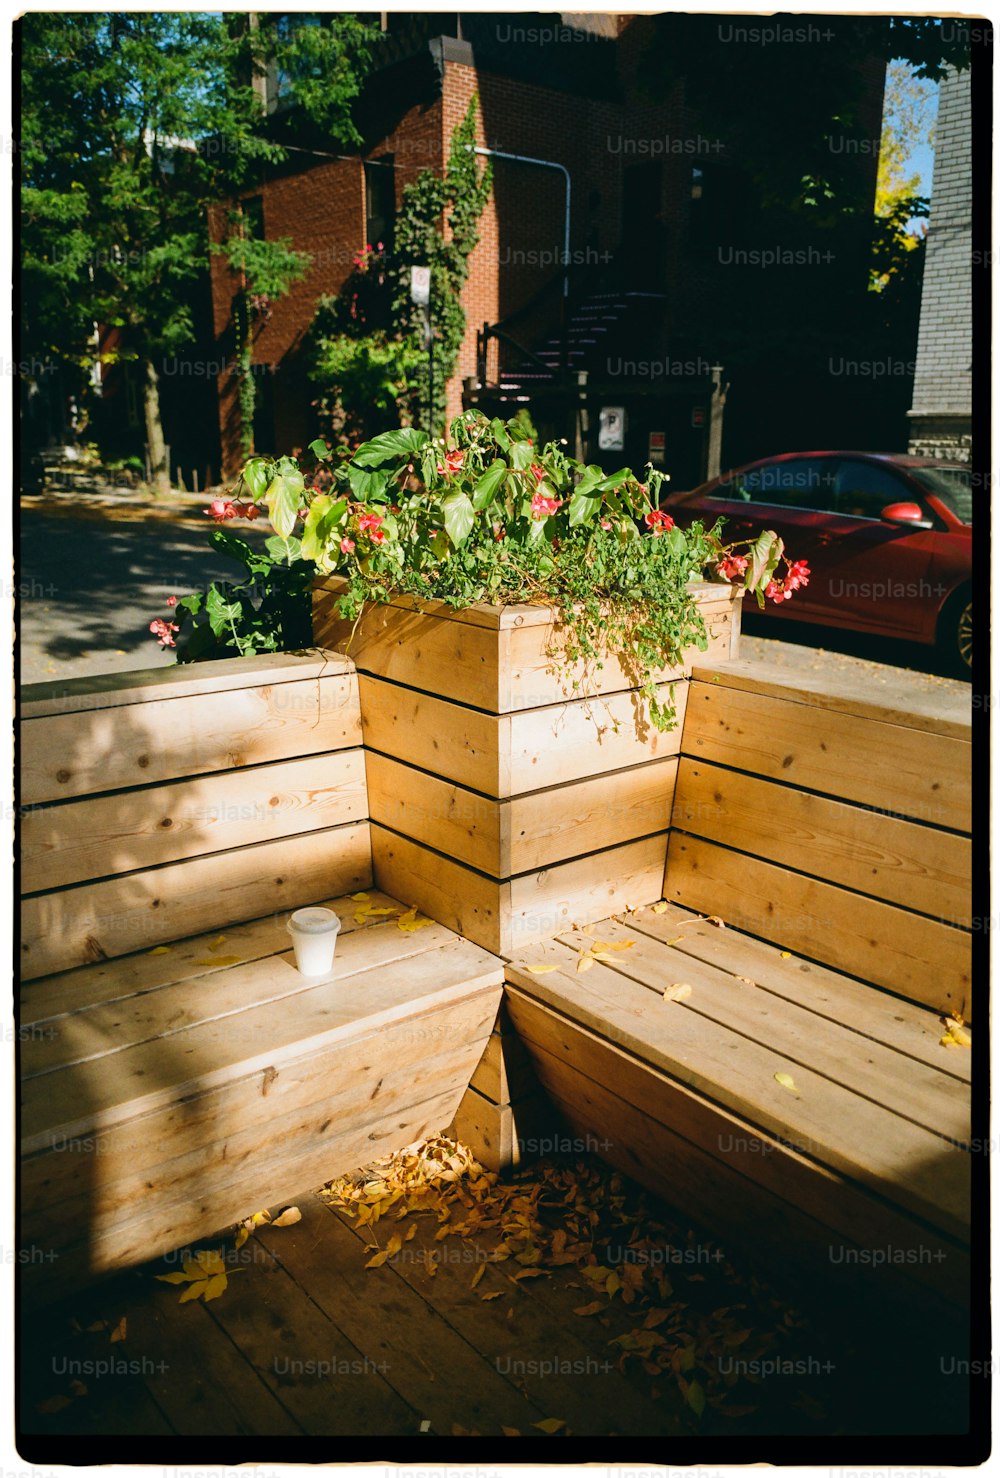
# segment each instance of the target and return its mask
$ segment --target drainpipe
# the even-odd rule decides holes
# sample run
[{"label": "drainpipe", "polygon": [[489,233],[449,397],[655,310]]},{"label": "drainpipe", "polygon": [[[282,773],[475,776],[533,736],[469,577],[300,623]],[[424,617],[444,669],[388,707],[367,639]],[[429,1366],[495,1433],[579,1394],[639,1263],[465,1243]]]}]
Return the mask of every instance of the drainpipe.
[{"label": "drainpipe", "polygon": [[563,265],[564,269],[561,314],[561,370],[564,378],[568,367],[567,346],[571,215],[571,178],[568,169],[560,163],[491,148],[466,145],[477,155],[503,159],[557,170],[563,175],[565,183],[565,199]]}]

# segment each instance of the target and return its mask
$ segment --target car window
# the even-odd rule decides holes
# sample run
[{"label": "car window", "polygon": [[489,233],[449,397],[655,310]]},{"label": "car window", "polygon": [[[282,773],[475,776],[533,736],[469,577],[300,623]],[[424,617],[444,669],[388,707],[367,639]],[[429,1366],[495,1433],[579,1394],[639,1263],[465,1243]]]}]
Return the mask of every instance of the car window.
[{"label": "car window", "polygon": [[840,464],[836,481],[836,511],[847,516],[879,520],[884,507],[891,503],[903,501],[913,501],[913,493],[903,480],[891,470],[876,463],[846,457]]},{"label": "car window", "polygon": [[972,525],[972,489],[970,468],[910,467],[910,474],[949,507],[962,522]]},{"label": "car window", "polygon": [[735,475],[706,496],[711,499],[748,502],[810,510],[830,511],[834,508],[836,460],[832,458],[803,458],[767,463]]}]

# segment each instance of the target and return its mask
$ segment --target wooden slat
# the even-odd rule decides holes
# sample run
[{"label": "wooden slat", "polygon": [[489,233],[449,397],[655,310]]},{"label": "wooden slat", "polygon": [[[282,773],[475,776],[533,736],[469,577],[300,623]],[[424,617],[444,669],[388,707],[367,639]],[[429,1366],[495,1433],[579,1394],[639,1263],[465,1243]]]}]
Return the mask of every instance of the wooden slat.
[{"label": "wooden slat", "polygon": [[502,965],[491,956],[466,940],[454,939],[438,949],[409,958],[405,968],[364,971],[353,986],[349,979],[320,984],[295,996],[294,1009],[281,999],[246,1009],[235,1016],[201,1022],[163,1041],[145,1041],[106,1057],[78,1063],[27,1081],[22,1088],[22,1153],[28,1154],[57,1140],[88,1134],[139,1114],[154,1111],[189,1093],[198,1093],[269,1068],[279,1071],[285,1061],[388,1026],[420,1009],[447,1005],[478,989],[490,987],[502,979]]},{"label": "wooden slat", "polygon": [[[421,1018],[425,1030],[414,1040],[404,1022],[378,1035],[311,1056],[308,1069],[296,1064],[295,1075],[308,1073],[312,1088],[311,1099],[292,1108],[279,1106],[270,1093],[241,1115],[234,1112],[233,1099],[241,1096],[238,1083],[218,1099],[219,1118],[203,1137],[149,1143],[145,1164],[113,1179],[102,1154],[95,1182],[25,1215],[25,1227],[33,1244],[54,1250],[78,1241],[81,1224],[88,1224],[95,1243],[117,1224],[187,1199],[211,1204],[216,1188],[244,1180],[257,1188],[263,1202],[269,1200],[268,1181],[285,1178],[284,1162],[315,1151],[317,1179],[355,1168],[338,1154],[338,1137],[365,1127],[375,1129],[398,1110],[452,1093],[452,1110],[461,1098],[483,1040],[483,1002],[474,996]],[[143,1116],[151,1133],[156,1133],[161,1115]],[[389,1053],[385,1067],[378,1060],[383,1048]],[[441,1117],[441,1129],[450,1121],[450,1112]],[[66,1158],[53,1149],[49,1159]]]},{"label": "wooden slat", "polygon": [[[174,1034],[208,1021],[237,1016],[252,1007],[284,999],[295,1012],[298,996],[316,988],[316,980],[301,975],[295,966],[294,952],[287,948],[259,960],[225,965],[213,972],[210,986],[204,976],[90,1007],[48,1022],[46,1033],[29,1037],[23,1044],[21,1079],[25,1080],[92,1059],[105,1058],[144,1042],[161,1041],[167,1053]],[[415,955],[441,947],[454,938],[450,931],[435,924],[409,934],[390,922],[348,932],[338,943],[328,981],[346,981],[365,971],[398,965]]]},{"label": "wooden slat", "polygon": [[527,873],[592,851],[597,844],[603,849],[667,830],[678,763],[674,756],[523,796],[513,797],[505,813],[505,845],[500,864],[505,875]]},{"label": "wooden slat", "polygon": [[261,1145],[277,1138],[270,1126],[325,1106],[317,1121],[319,1134],[324,1136],[349,1101],[378,1102],[387,1083],[409,1073],[418,1098],[417,1083],[433,1083],[433,1073],[424,1074],[424,1064],[448,1045],[469,1045],[472,1058],[481,1047],[496,1011],[497,987],[485,987],[440,1008],[424,1008],[418,1002],[404,1020],[391,1027],[391,1052],[382,1053],[386,1035],[358,1034],[344,1050],[342,1065],[335,1075],[330,1069],[338,1048],[311,1050],[305,1042],[300,1053],[184,1099],[173,1099],[153,1111],[124,1118],[79,1135],[49,1135],[48,1145],[21,1159],[21,1213],[26,1216],[58,1208],[75,1197],[97,1194],[102,1198],[119,1195],[143,1197],[144,1176],[169,1183],[180,1157],[194,1151],[207,1154],[222,1132],[221,1153],[227,1161],[233,1158],[226,1146],[250,1124],[258,1124]]},{"label": "wooden slat", "polygon": [[692,986],[692,992],[679,1009],[704,1016],[783,1055],[872,1102],[887,1105],[892,1111],[956,1144],[967,1144],[971,1137],[971,1107],[967,1086],[856,1032],[849,1027],[828,1021],[788,1001],[779,1006],[774,998],[710,964],[686,956],[681,964],[670,949],[636,930],[612,920],[604,920],[589,937],[579,931],[559,936],[560,942],[580,953],[594,947],[594,938],[626,946],[609,952],[608,966],[661,996],[663,989],[679,980]]},{"label": "wooden slat", "polygon": [[516,873],[530,872],[592,851],[597,840],[603,848],[667,829],[677,761],[674,757],[500,802],[369,750],[367,757],[370,814],[373,821],[501,880]]},{"label": "wooden slat", "polygon": [[372,879],[368,823],[358,823],[230,851],[223,866],[216,858],[197,858],[120,878],[33,897],[22,902],[22,974],[25,979],[162,944],[211,928],[221,928],[259,915],[263,901],[282,911],[367,886]]},{"label": "wooden slat", "polygon": [[[233,954],[247,962],[283,951],[288,945],[285,916],[279,912],[253,921],[229,926],[223,936],[216,929],[175,942],[158,954],[148,951],[84,966],[25,984],[20,993],[19,1029],[22,1040],[43,1035],[51,1018],[209,974],[221,967],[206,963],[216,955]],[[359,927],[353,916],[358,906],[350,897],[336,896],[315,901],[334,910],[341,917],[341,937]],[[399,906],[379,890],[368,889],[368,902],[376,907]]]},{"label": "wooden slat", "polygon": [[[968,1237],[970,1156],[943,1140],[788,1059],[778,1051],[741,1037],[714,1022],[673,1007],[599,962],[583,975],[576,972],[576,954],[553,940],[536,946],[506,967],[507,980],[546,1005],[742,1117],[960,1239]],[[793,1093],[776,1081],[776,1072],[791,1075],[798,1091]],[[555,972],[535,975],[525,967],[556,964]]]},{"label": "wooden slat", "polygon": [[497,879],[503,876],[502,836],[507,805],[369,749],[366,754],[370,816],[373,821],[415,841],[422,842]]},{"label": "wooden slat", "polygon": [[932,1010],[887,995],[867,985],[727,927],[722,929],[686,909],[673,905],[659,915],[647,910],[629,917],[629,926],[669,947],[679,957],[669,972],[684,979],[687,955],[714,964],[734,977],[745,976],[758,988],[781,1000],[791,1001],[819,1016],[833,1021],[967,1084],[971,1075],[971,1053],[941,1048],[942,1022]]},{"label": "wooden slat", "polygon": [[430,917],[495,954],[502,953],[502,924],[509,911],[510,884],[493,880],[420,844],[372,822],[371,827],[372,865],[376,885],[391,895],[416,906]]},{"label": "wooden slat", "polygon": [[633,907],[655,900],[660,890],[659,866],[665,852],[667,833],[661,833],[513,879],[510,885],[510,918],[502,937],[501,955],[508,956],[521,950],[529,941],[563,931],[574,923],[585,924],[605,916],[610,909]]},{"label": "wooden slat", "polygon": [[728,923],[943,1012],[956,1012],[971,1021],[971,938],[967,932],[887,904],[679,832],[671,832],[664,892],[668,899],[689,908],[722,916]]},{"label": "wooden slat", "polygon": [[941,919],[968,920],[970,911],[971,839],[902,820],[685,757],[680,762],[671,826],[724,845],[738,841],[739,848],[775,863]]},{"label": "wooden slat", "polygon": [[676,727],[666,732],[654,728],[629,692],[592,699],[583,699],[510,715],[509,752],[505,761],[502,755],[500,777],[504,795],[519,795],[678,754],[689,683],[663,684],[657,691],[662,701],[672,690],[676,705]]},{"label": "wooden slat", "polygon": [[508,992],[509,1005],[547,1092],[577,1131],[601,1143],[601,1155],[706,1225],[725,1248],[730,1239],[765,1256],[772,1267],[797,1266],[805,1257],[811,1278],[822,1270],[825,1287],[838,1268],[831,1261],[831,1246],[897,1249],[914,1249],[911,1261],[900,1263],[900,1271],[923,1289],[929,1286],[954,1299],[967,1296],[969,1266],[966,1249],[905,1216],[889,1204],[663,1075],[652,1073],[643,1063],[516,990]]},{"label": "wooden slat", "polygon": [[24,719],[20,727],[22,803],[28,805],[247,766],[357,746],[361,743],[361,724],[355,675],[348,673],[255,687],[243,687],[180,697],[166,697],[118,708]]},{"label": "wooden slat", "polygon": [[233,660],[229,658],[184,665],[88,675],[84,677],[23,685],[19,705],[21,717],[31,719],[65,713],[145,703],[155,699],[185,697],[349,673],[354,669],[349,660],[336,653],[317,650],[303,655],[288,653],[262,655]]},{"label": "wooden slat", "polygon": [[22,821],[21,882],[23,893],[86,881],[250,844],[368,819],[364,752],[352,749],[137,790],[31,810]]},{"label": "wooden slat", "polygon": [[354,1119],[344,1124],[329,1143],[307,1136],[303,1153],[280,1155],[264,1174],[250,1173],[224,1184],[215,1179],[207,1195],[193,1201],[188,1194],[169,1206],[154,1200],[142,1213],[127,1220],[112,1217],[93,1239],[89,1236],[64,1248],[52,1264],[27,1265],[33,1275],[38,1267],[37,1285],[28,1289],[29,1296],[50,1299],[73,1290],[83,1280],[142,1263],[211,1234],[211,1229],[235,1224],[265,1204],[285,1204],[306,1185],[315,1185],[326,1176],[342,1174],[381,1155],[391,1153],[418,1139],[441,1132],[454,1110],[456,1095],[453,1088],[423,1103],[388,1106],[364,1124]]},{"label": "wooden slat", "polygon": [[508,719],[493,716],[362,674],[359,679],[365,748],[403,760],[435,775],[495,797],[501,797],[499,756]]},{"label": "wooden slat", "polygon": [[698,760],[717,763],[933,825],[967,832],[971,827],[970,745],[964,740],[789,700],[787,693],[781,697],[726,687],[696,680],[690,686],[683,738],[683,752]]},{"label": "wooden slat", "polygon": [[849,713],[882,722],[922,730],[930,734],[968,740],[971,732],[971,693],[967,684],[958,683],[917,690],[908,676],[898,676],[885,670],[861,690],[839,672],[797,668],[793,675],[784,667],[757,658],[730,662],[724,670],[702,668],[696,661],[692,678],[728,688],[799,703],[830,712]]}]

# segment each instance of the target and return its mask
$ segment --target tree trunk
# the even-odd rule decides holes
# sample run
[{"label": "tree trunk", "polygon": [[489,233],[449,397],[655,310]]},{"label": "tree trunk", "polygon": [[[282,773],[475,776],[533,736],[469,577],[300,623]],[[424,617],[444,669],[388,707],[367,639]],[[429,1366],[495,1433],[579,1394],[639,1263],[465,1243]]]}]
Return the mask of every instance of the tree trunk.
[{"label": "tree trunk", "polygon": [[146,359],[144,367],[144,408],[147,444],[151,471],[152,486],[157,494],[170,493],[170,482],[166,448],[161,417],[158,374],[152,361]]}]

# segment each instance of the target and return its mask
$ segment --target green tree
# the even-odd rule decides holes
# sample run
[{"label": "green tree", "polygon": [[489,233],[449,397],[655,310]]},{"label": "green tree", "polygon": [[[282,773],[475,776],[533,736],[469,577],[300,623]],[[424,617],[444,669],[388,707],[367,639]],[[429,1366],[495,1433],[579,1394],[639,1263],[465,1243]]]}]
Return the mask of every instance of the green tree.
[{"label": "green tree", "polygon": [[921,246],[927,228],[912,230],[912,222],[925,220],[929,213],[929,200],[919,193],[920,176],[912,167],[914,152],[922,146],[933,144],[935,85],[919,75],[909,63],[896,59],[887,66],[875,204],[875,225],[871,285],[874,290],[884,290],[893,274],[905,270],[909,254]]},{"label": "green tree", "polygon": [[[360,142],[350,116],[378,34],[370,19],[344,13],[286,18],[215,13],[81,13],[31,12],[18,21],[23,83],[20,150],[23,231],[24,349],[31,356],[83,366],[96,323],[120,328],[124,352],[141,368],[147,439],[157,487],[167,487],[167,474],[156,362],[192,341],[191,289],[209,260],[207,207],[237,194],[264,164],[279,162],[285,154],[263,112],[261,83],[270,68],[309,119],[345,146]],[[243,269],[247,292],[277,297],[307,265],[285,242],[248,243],[238,224],[226,246],[231,264]]]}]

